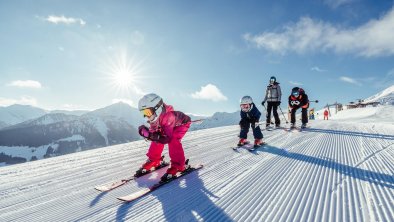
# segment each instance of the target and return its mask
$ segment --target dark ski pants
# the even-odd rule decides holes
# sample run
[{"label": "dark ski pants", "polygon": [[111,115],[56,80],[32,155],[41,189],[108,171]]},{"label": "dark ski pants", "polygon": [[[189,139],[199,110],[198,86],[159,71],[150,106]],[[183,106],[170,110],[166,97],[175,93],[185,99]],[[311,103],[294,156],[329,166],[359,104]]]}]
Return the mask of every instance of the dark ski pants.
[{"label": "dark ski pants", "polygon": [[[302,108],[302,123],[304,124],[308,123],[308,119],[307,115],[308,111],[307,108]],[[302,107],[293,107],[291,113],[291,122],[293,125],[296,121],[295,115],[297,110]]]},{"label": "dark ski pants", "polygon": [[267,102],[267,107],[266,120],[266,124],[267,126],[271,124],[271,110],[272,110],[275,121],[275,125],[280,125],[280,119],[277,111],[278,107],[278,102]]},{"label": "dark ski pants", "polygon": [[263,137],[263,135],[261,131],[260,126],[254,124],[256,123],[252,123],[248,121],[241,121],[240,126],[241,126],[240,137],[240,138],[247,139],[247,135],[249,131],[249,128],[252,127],[253,133],[254,138],[257,139],[262,139]]}]

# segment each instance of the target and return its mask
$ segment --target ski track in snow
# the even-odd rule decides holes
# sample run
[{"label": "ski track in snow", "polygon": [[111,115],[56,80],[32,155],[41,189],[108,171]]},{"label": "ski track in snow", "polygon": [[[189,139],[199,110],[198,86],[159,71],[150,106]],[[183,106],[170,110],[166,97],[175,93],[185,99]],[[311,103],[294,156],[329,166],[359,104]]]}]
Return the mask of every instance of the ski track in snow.
[{"label": "ski track in snow", "polygon": [[[145,154],[150,143],[140,141],[82,152],[48,159],[0,168],[0,221],[210,221],[394,221],[394,144],[393,125],[380,125],[379,130],[372,124],[360,124],[317,121],[311,122],[311,128],[303,131],[287,132],[283,130],[263,131],[264,140],[269,144],[252,152],[245,149],[232,150],[238,140],[239,126],[233,126],[194,131],[187,134],[183,141],[185,152],[191,163],[204,163],[203,168],[165,186],[131,203],[123,203],[115,198],[123,196],[153,184],[165,172],[165,168],[109,192],[101,193],[95,190],[95,186],[131,176],[146,159]],[[164,155],[169,160],[167,147]],[[253,141],[253,137],[249,132],[249,139]]]}]

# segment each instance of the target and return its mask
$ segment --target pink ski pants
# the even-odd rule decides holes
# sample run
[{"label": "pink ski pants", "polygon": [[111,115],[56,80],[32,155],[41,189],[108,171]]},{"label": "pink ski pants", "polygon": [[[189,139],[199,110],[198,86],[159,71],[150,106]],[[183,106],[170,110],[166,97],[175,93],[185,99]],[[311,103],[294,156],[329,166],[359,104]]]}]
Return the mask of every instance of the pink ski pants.
[{"label": "pink ski pants", "polygon": [[[173,133],[172,137],[169,143],[168,144],[169,154],[171,161],[171,165],[172,167],[183,168],[185,163],[185,157],[183,148],[181,142],[181,140],[184,136],[188,130],[190,126],[190,123],[188,123],[183,125],[175,127]],[[153,161],[155,160],[159,160],[161,157],[164,148],[164,144],[159,143],[155,142],[151,142],[151,144],[147,153],[148,158]]]}]

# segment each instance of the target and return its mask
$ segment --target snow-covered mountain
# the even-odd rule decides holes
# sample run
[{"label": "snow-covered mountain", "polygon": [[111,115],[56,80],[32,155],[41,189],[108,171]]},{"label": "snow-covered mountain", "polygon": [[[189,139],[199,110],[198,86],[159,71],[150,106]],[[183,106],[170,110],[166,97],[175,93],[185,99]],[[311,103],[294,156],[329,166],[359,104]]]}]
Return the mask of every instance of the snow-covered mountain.
[{"label": "snow-covered mountain", "polygon": [[218,112],[213,115],[214,116],[208,117],[202,117],[203,121],[199,123],[193,124],[191,125],[190,130],[196,130],[212,128],[216,127],[227,126],[238,124],[240,120],[240,115],[239,111],[231,113],[223,112]]},{"label": "snow-covered mountain", "polygon": [[138,140],[140,137],[137,132],[138,122],[136,117],[139,112],[128,105],[123,103],[119,103],[91,112],[87,113],[81,116],[69,115],[61,113],[51,113],[32,120],[28,120],[24,122],[4,128],[0,130],[0,162],[13,163],[17,163],[70,153],[78,151],[101,147]]},{"label": "snow-covered mountain", "polygon": [[90,112],[91,111],[83,110],[52,110],[49,112],[54,114],[58,113],[70,115],[73,115],[80,116],[86,113]]},{"label": "snow-covered mountain", "polygon": [[364,102],[380,102],[380,104],[385,105],[394,105],[394,84],[386,89],[370,97],[365,99]]},{"label": "snow-covered mountain", "polygon": [[134,108],[127,104],[122,102],[118,102],[109,106],[84,114],[85,115],[94,116],[92,115],[99,116],[115,116],[123,119],[132,125],[140,125],[146,122],[138,110],[138,109]]},{"label": "snow-covered mountain", "polygon": [[0,107],[0,124],[0,128],[2,128],[1,126],[8,126],[16,124],[45,115],[47,112],[46,110],[28,105],[20,105],[16,104],[6,107]]},{"label": "snow-covered mountain", "polygon": [[[183,140],[186,156],[190,159],[190,163],[201,163],[205,166],[198,171],[170,183],[139,199],[127,204],[115,198],[136,192],[158,181],[165,169],[156,172],[130,182],[110,192],[100,193],[93,188],[98,185],[106,184],[118,179],[127,178],[146,160],[146,152],[150,144],[142,140],[134,142],[0,168],[0,221],[180,221],[240,221],[244,222],[265,221],[281,222],[288,221],[394,221],[394,134],[394,106],[385,106],[388,108],[370,107],[376,110],[375,115],[366,117],[367,122],[363,124],[364,114],[355,119],[339,120],[331,119],[327,121],[319,120],[310,121],[311,128],[301,131],[287,132],[283,130],[263,131],[266,146],[250,152],[242,148],[236,152],[232,149],[238,141],[239,126],[235,125],[225,127],[188,132]],[[353,109],[348,116],[357,117],[361,109]],[[169,161],[168,151],[166,148],[164,154]],[[251,132],[248,139],[253,139]]]}]

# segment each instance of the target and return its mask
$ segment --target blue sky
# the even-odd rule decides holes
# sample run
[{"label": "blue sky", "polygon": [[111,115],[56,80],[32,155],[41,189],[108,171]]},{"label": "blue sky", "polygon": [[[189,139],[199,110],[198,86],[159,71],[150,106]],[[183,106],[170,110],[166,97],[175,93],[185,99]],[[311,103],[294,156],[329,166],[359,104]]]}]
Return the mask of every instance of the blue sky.
[{"label": "blue sky", "polygon": [[103,107],[120,100],[136,105],[143,94],[153,92],[162,96],[166,102],[187,113],[210,115],[218,111],[232,112],[239,109],[239,98],[249,94],[259,105],[264,95],[270,76],[276,76],[283,89],[282,109],[286,107],[286,101],[291,89],[296,86],[303,87],[311,99],[322,101],[316,108],[336,101],[345,103],[370,96],[394,84],[394,14],[393,1],[334,0],[296,1],[233,1],[227,0],[203,1],[120,1],[89,0],[85,1],[10,1],[0,0],[0,41],[2,46],[0,52],[0,106],[7,106],[15,103],[32,105],[48,109],[94,109]]}]

